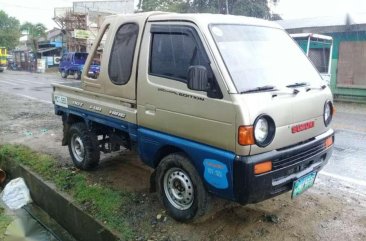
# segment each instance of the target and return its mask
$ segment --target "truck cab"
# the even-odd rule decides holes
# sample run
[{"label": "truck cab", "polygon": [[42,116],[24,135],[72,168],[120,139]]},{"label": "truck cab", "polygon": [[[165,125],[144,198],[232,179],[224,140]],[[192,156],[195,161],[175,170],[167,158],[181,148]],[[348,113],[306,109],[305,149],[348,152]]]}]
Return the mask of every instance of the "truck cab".
[{"label": "truck cab", "polygon": [[[97,166],[101,152],[117,151],[122,146],[136,151],[144,163],[155,170],[151,178],[152,186],[156,188],[162,203],[172,217],[183,222],[205,214],[209,194],[244,204],[258,202],[292,190],[292,198],[296,197],[313,185],[316,175],[327,162],[332,153],[334,133],[330,126],[333,114],[333,99],[329,88],[301,50],[286,32],[277,24],[263,20],[238,16],[207,14],[182,14],[151,12],[138,14],[110,16],[106,18],[83,70],[81,83],[63,84],[54,84],[53,100],[56,114],[62,116],[64,131],[63,145],[68,145],[72,160],[78,168],[87,169]],[[100,59],[100,72],[98,76],[89,76],[89,69],[96,57]]]}]

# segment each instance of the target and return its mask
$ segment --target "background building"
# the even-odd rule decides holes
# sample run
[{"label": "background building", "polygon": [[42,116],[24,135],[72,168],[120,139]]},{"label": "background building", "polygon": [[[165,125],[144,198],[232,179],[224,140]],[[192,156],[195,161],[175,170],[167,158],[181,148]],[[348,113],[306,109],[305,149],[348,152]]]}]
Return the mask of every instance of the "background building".
[{"label": "background building", "polygon": [[54,13],[54,20],[59,26],[63,34],[63,52],[89,52],[90,49],[97,35],[100,26],[103,21],[104,17],[113,14],[117,14],[121,13],[125,14],[134,12],[134,0],[119,0],[117,1],[92,1],[74,2],[73,7],[67,8],[55,8]]},{"label": "background building", "polygon": [[342,99],[349,99],[362,101],[366,101],[366,18],[366,14],[349,15],[328,17],[321,17],[301,19],[284,20],[276,21],[281,25],[290,33],[315,33],[327,35],[333,37],[333,51],[332,55],[331,80],[330,84],[335,98]]}]

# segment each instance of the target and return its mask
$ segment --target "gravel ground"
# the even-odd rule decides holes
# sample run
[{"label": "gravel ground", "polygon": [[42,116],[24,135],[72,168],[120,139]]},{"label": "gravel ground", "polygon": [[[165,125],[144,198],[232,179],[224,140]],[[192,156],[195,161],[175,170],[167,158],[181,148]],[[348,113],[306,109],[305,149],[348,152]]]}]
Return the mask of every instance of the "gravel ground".
[{"label": "gravel ground", "polygon": [[[204,219],[194,223],[186,224],[178,223],[167,217],[158,201],[156,194],[149,193],[149,175],[152,170],[142,165],[135,153],[121,151],[111,155],[104,155],[100,167],[89,175],[94,182],[101,182],[117,189],[134,192],[136,197],[135,203],[126,214],[131,225],[136,230],[136,240],[276,240],[280,241],[289,240],[366,240],[366,194],[354,191],[352,186],[342,184],[333,179],[319,175],[314,186],[295,200],[291,200],[289,193],[280,196],[254,205],[241,206],[215,199],[213,211]],[[71,164],[67,148],[60,145],[62,136],[61,119],[54,114],[52,105],[31,101],[0,92],[0,143],[20,143],[28,146],[35,150],[48,153],[57,158],[62,164],[67,165]],[[347,114],[353,114],[357,116],[360,111],[366,113],[366,105],[359,105],[336,103],[340,118],[347,119]],[[353,125],[348,126],[341,121],[335,120],[334,127],[339,128],[349,128]]]}]

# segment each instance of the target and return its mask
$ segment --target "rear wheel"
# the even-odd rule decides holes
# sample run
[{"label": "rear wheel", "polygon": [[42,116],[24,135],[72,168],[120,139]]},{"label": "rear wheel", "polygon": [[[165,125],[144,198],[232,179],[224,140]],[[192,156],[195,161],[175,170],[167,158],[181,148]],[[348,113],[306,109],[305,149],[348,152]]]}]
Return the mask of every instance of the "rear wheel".
[{"label": "rear wheel", "polygon": [[204,215],[207,205],[208,199],[208,195],[200,177],[195,168],[184,154],[177,153],[175,154],[171,154],[165,157],[160,163],[157,169],[156,178],[157,190],[162,203],[170,215],[175,219],[179,221],[189,221]]},{"label": "rear wheel", "polygon": [[93,133],[87,130],[86,124],[79,122],[81,123],[76,123],[71,126],[68,135],[68,145],[70,154],[74,164],[78,169],[87,170],[95,167],[99,164],[100,154],[97,136]]}]

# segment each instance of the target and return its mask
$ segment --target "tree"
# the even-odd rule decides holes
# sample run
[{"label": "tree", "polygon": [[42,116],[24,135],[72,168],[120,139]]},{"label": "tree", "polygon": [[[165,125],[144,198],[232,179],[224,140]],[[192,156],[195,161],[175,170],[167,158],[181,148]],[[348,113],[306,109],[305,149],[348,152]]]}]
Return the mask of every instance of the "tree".
[{"label": "tree", "polygon": [[181,0],[139,0],[138,8],[145,12],[146,11],[161,11],[176,12],[185,13],[183,12],[188,12],[190,5],[190,0],[185,1]]},{"label": "tree", "polygon": [[5,47],[9,49],[14,49],[17,44],[18,44],[20,35],[19,28],[20,23],[17,19],[13,17],[9,17],[4,11],[0,10],[0,45],[1,47]]},{"label": "tree", "polygon": [[271,16],[268,5],[268,1],[270,1],[276,4],[278,0],[140,0],[138,7],[143,11],[165,11],[185,13],[220,13],[224,14],[228,13],[236,15],[241,15],[269,19]]},{"label": "tree", "polygon": [[268,5],[267,0],[233,0],[231,5],[229,5],[229,12],[235,15],[241,15],[260,18],[268,19],[270,18],[270,14]]},{"label": "tree", "polygon": [[38,41],[41,37],[45,37],[46,35],[46,30],[47,28],[42,24],[41,23],[33,24],[29,22],[26,22],[20,26],[20,30],[23,31],[27,32],[28,36],[28,41],[30,42],[32,50],[35,53],[37,53],[38,47]]}]

